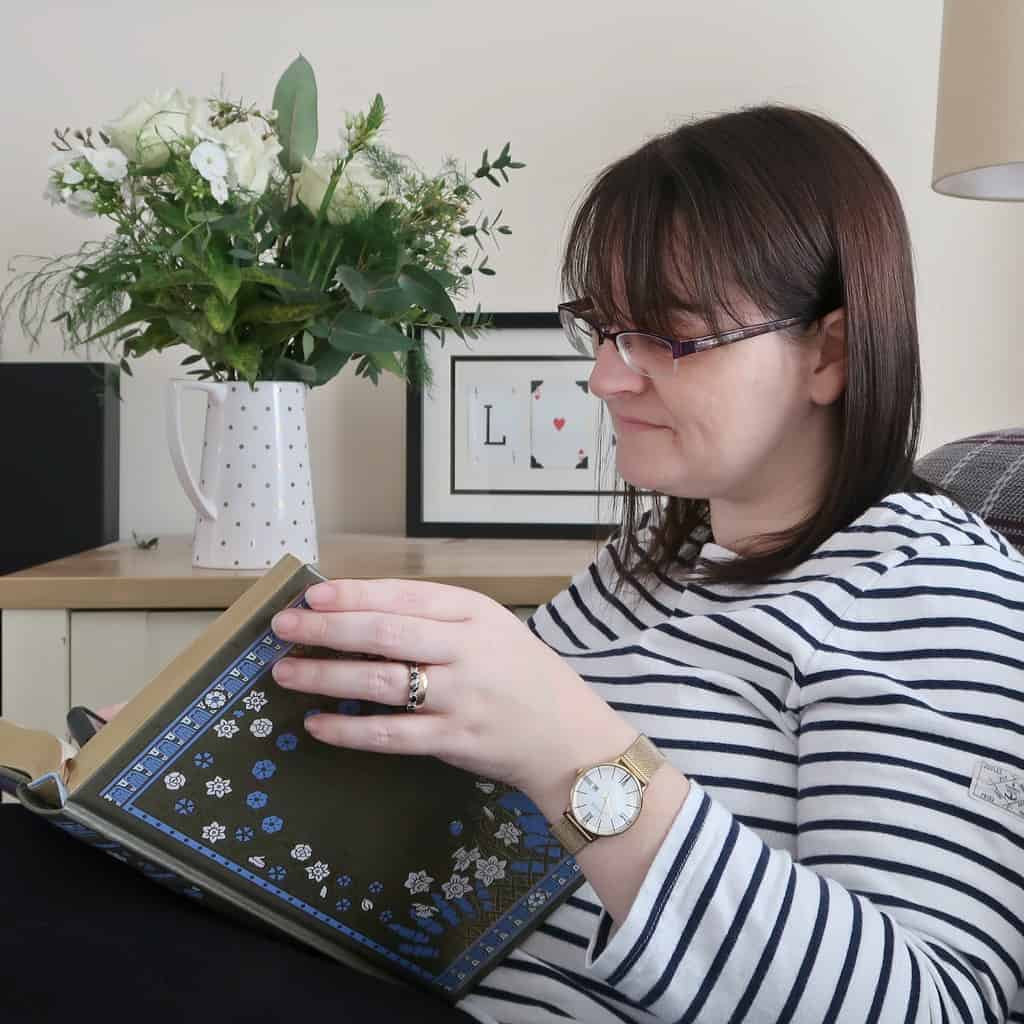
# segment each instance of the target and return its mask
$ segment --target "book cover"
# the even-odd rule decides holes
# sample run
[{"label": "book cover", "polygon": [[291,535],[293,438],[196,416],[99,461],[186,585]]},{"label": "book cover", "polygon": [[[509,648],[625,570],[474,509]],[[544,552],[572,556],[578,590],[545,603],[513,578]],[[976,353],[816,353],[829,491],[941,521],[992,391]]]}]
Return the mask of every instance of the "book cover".
[{"label": "book cover", "polygon": [[259,580],[79,751],[55,737],[0,719],[0,785],[57,827],[129,864],[160,884],[253,925],[282,933],[362,970],[431,990],[455,1003],[583,879],[577,864],[554,840],[541,813],[520,791],[429,758],[348,750],[321,743],[307,734],[302,725],[308,715],[406,713],[396,708],[281,689],[269,672],[282,656],[373,657],[283,642],[269,629],[272,616],[286,606],[305,607],[304,590],[324,577],[289,554]]}]

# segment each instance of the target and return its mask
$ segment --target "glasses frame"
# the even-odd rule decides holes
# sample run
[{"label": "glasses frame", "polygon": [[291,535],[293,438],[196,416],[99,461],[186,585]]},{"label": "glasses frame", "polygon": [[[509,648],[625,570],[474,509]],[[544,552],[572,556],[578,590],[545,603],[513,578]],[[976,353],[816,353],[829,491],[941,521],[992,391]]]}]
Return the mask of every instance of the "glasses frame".
[{"label": "glasses frame", "polygon": [[[807,321],[807,317],[789,317],[734,329],[693,339],[682,340],[659,335],[650,331],[633,329],[618,331],[609,331],[585,314],[594,308],[591,300],[584,298],[558,304],[557,308],[560,323],[566,329],[562,311],[587,323],[598,333],[598,347],[606,340],[610,340],[624,363],[636,372],[648,377],[652,376],[633,366],[619,348],[619,337],[631,334],[642,334],[662,342],[673,353],[672,373],[674,373],[679,359],[685,356],[767,333]],[[580,352],[570,337],[570,343]],[[596,358],[596,352],[591,357]]]}]

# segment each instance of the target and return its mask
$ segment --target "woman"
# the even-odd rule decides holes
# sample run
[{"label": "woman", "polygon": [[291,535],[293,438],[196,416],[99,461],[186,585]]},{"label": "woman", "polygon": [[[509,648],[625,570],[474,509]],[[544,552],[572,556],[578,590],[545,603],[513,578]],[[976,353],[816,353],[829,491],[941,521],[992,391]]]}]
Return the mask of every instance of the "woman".
[{"label": "woman", "polygon": [[[919,423],[920,384],[910,243],[896,190],[873,158],[837,124],[798,109],[767,105],[688,124],[643,145],[601,173],[574,217],[564,265],[562,318],[574,346],[594,358],[589,388],[613,416],[616,468],[628,487],[622,527],[572,583],[523,625],[511,613],[475,592],[416,581],[331,581],[307,592],[313,610],[279,617],[274,628],[284,638],[385,655],[382,672],[364,662],[280,662],[274,676],[284,687],[393,704],[410,702],[410,665],[422,666],[430,683],[421,708],[403,717],[314,716],[306,726],[324,744],[428,755],[520,787],[575,843],[586,882],[459,1005],[481,1021],[1023,1021],[1024,934],[1022,705],[1024,560],[1000,535],[912,473]],[[563,822],[576,772],[620,757],[642,733],[656,748],[639,814],[609,788],[581,809],[599,838]]]}]

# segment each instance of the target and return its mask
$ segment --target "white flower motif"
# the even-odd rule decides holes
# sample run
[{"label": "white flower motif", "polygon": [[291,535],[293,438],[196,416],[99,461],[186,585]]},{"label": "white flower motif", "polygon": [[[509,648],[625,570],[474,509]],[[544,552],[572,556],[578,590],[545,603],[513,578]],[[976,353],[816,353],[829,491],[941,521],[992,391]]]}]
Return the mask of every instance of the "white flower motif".
[{"label": "white flower motif", "polygon": [[194,148],[190,157],[190,162],[205,180],[210,181],[225,177],[228,171],[228,163],[226,153],[220,145],[210,141],[203,141]]},{"label": "white flower motif", "polygon": [[423,919],[431,919],[438,911],[437,907],[415,902],[412,907],[412,912],[414,916]]},{"label": "white flower motif", "polygon": [[521,832],[519,828],[510,822],[503,822],[495,833],[495,838],[509,846],[517,845],[521,837]]},{"label": "white flower motif", "polygon": [[85,148],[84,155],[92,167],[104,180],[112,182],[119,182],[127,176],[128,162],[123,152],[111,147],[101,149]]},{"label": "white flower motif", "polygon": [[167,789],[173,791],[182,788],[186,782],[186,777],[180,772],[175,771],[168,774],[164,779],[165,784]]},{"label": "white flower motif", "polygon": [[530,910],[535,910],[547,901],[547,893],[538,890],[530,894],[527,899],[527,905]]},{"label": "white flower motif", "polygon": [[476,787],[485,794],[489,794],[493,793],[495,786],[494,782],[488,780],[486,781],[478,781],[475,783]]},{"label": "white flower motif", "polygon": [[212,844],[224,839],[226,835],[226,827],[215,821],[203,827],[202,832],[202,838]]},{"label": "white flower motif", "polygon": [[246,709],[258,713],[268,702],[264,691],[253,691],[242,700]]},{"label": "white flower motif", "polygon": [[270,734],[273,728],[273,724],[270,719],[262,718],[252,722],[250,726],[250,732],[255,736],[259,738],[264,738]]},{"label": "white flower motif", "polygon": [[222,708],[226,702],[226,696],[224,692],[219,690],[214,690],[207,694],[203,702],[207,708],[214,710]]},{"label": "white flower motif", "polygon": [[471,863],[475,861],[480,857],[480,853],[479,849],[475,847],[471,850],[467,852],[464,847],[460,847],[453,855],[455,862],[454,871],[465,871]]},{"label": "white flower motif", "polygon": [[85,218],[96,216],[95,204],[98,196],[86,189],[77,190],[73,192],[69,189],[65,189],[62,194],[68,207],[73,214]]},{"label": "white flower motif", "polygon": [[430,887],[434,880],[425,870],[415,872],[410,872],[406,881],[405,885],[413,895],[423,892],[429,891]]},{"label": "white flower motif", "polygon": [[495,855],[485,859],[477,859],[476,864],[476,872],[475,877],[482,881],[485,886],[491,885],[494,881],[505,878],[505,868],[507,861],[499,860]]},{"label": "white flower motif", "polygon": [[446,882],[441,884],[446,899],[458,899],[473,891],[472,884],[467,876],[463,876],[453,873],[452,877]]},{"label": "white flower motif", "polygon": [[306,868],[307,875],[312,881],[320,882],[330,874],[330,870],[329,865],[321,861],[317,861],[314,865]]},{"label": "white flower motif", "polygon": [[301,861],[308,860],[312,853],[311,847],[307,844],[298,844],[292,849],[291,854],[292,858]]},{"label": "white flower motif", "polygon": [[237,723],[233,720],[227,719],[223,719],[214,727],[214,731],[219,738],[226,739],[232,738],[239,730]]},{"label": "white flower motif", "polygon": [[214,779],[206,782],[207,795],[212,797],[221,798],[232,791],[229,779],[225,779],[217,775]]}]

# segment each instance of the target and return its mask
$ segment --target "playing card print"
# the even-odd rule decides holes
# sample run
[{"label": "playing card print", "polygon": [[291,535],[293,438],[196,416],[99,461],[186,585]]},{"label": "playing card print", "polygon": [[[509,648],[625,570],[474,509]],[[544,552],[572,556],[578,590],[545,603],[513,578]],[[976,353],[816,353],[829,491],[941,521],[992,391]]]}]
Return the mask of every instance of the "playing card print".
[{"label": "playing card print", "polygon": [[534,469],[568,468],[587,469],[594,440],[594,401],[589,393],[587,380],[531,380],[530,385],[530,467]]},{"label": "playing card print", "polygon": [[466,408],[468,419],[468,451],[471,465],[478,468],[493,467],[517,467],[523,465],[525,442],[521,410],[522,402],[522,390],[520,385],[510,384],[474,384],[467,392]]}]

